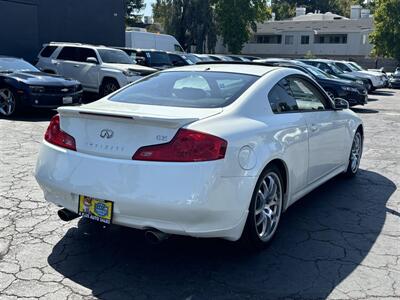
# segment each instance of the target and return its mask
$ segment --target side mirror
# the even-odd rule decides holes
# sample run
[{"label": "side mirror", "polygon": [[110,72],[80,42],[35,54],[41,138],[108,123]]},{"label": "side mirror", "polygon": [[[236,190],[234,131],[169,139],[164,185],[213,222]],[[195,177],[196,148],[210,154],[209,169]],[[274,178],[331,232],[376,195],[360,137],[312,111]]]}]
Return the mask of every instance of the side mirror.
[{"label": "side mirror", "polygon": [[98,64],[98,62],[97,58],[93,57],[88,57],[86,60],[86,62],[94,64]]},{"label": "side mirror", "polygon": [[349,104],[347,100],[340,98],[335,98],[334,101],[334,106],[335,110],[338,110],[349,109]]}]

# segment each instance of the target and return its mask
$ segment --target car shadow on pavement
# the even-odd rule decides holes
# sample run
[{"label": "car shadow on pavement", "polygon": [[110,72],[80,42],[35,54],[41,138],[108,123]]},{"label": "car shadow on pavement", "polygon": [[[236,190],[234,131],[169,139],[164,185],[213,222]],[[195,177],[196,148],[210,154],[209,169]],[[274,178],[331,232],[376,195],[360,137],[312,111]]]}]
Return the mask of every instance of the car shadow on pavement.
[{"label": "car shadow on pavement", "polygon": [[182,237],[173,237],[156,247],[145,243],[142,232],[114,225],[102,230],[97,224],[81,219],[77,227],[71,228],[55,246],[47,262],[57,271],[74,282],[92,291],[93,295],[101,299],[240,299],[244,298],[273,299],[289,297],[311,299],[323,299],[360,264],[367,255],[382,230],[387,212],[386,203],[396,188],[395,184],[387,178],[375,172],[361,170],[358,177],[349,180],[339,177],[328,182],[292,206],[285,214],[276,238],[268,248],[258,252],[246,250],[237,243],[214,239],[198,239]]},{"label": "car shadow on pavement", "polygon": [[352,108],[350,109],[356,113],[363,114],[374,114],[379,113],[379,111],[374,109],[358,108],[353,108],[355,107]]},{"label": "car shadow on pavement", "polygon": [[[30,108],[20,113],[16,116],[14,116],[7,119],[11,121],[33,122],[37,122],[50,121],[51,118],[56,114],[57,114],[57,111],[52,109],[44,109]],[[0,116],[0,118],[5,118],[3,117]]]},{"label": "car shadow on pavement", "polygon": [[380,90],[378,91],[374,91],[369,94],[380,96],[392,96],[396,93],[394,91],[386,90],[384,91]]}]

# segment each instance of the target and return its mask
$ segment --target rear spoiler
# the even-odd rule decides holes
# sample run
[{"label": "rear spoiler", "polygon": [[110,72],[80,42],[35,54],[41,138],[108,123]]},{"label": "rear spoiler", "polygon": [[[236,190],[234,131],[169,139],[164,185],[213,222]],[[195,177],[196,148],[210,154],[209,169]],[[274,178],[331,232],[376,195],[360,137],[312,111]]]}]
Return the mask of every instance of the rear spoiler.
[{"label": "rear spoiler", "polygon": [[57,110],[62,117],[77,117],[79,116],[85,118],[104,118],[123,119],[125,120],[143,124],[160,124],[166,127],[173,128],[179,128],[185,125],[193,122],[199,120],[199,118],[185,118],[173,117],[149,114],[138,114],[127,112],[123,112],[108,110],[97,109],[81,107],[61,107]]}]

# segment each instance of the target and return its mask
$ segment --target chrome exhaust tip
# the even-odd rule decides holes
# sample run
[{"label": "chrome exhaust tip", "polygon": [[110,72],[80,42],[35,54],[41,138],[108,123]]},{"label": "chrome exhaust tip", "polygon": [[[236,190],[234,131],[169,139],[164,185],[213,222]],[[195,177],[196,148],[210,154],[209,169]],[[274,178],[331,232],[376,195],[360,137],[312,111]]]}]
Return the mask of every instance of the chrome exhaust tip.
[{"label": "chrome exhaust tip", "polygon": [[170,235],[166,233],[156,230],[149,230],[145,232],[145,239],[148,243],[153,245],[157,245],[161,243],[165,240],[169,238]]},{"label": "chrome exhaust tip", "polygon": [[66,222],[70,221],[80,216],[78,214],[64,208],[59,210],[58,211],[57,213],[60,219]]}]

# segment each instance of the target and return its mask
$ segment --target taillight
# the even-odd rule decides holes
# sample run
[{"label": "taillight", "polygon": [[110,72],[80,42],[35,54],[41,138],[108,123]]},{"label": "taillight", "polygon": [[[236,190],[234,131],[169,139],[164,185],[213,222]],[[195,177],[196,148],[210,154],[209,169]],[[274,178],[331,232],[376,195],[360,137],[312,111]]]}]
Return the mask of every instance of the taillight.
[{"label": "taillight", "polygon": [[70,135],[60,129],[60,120],[59,115],[55,115],[51,120],[44,137],[46,141],[52,144],[65,148],[76,151],[76,148],[75,139]]},{"label": "taillight", "polygon": [[177,162],[196,162],[217,160],[224,158],[227,146],[227,141],[215,136],[200,132],[184,129],[180,129],[175,136],[169,143],[149,146],[142,147],[136,151],[132,158],[133,160],[150,161]]}]

